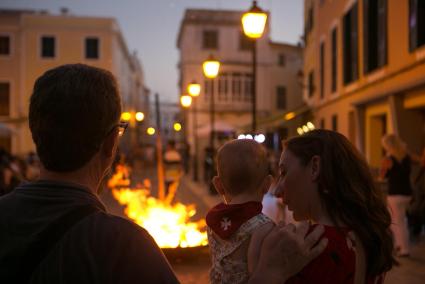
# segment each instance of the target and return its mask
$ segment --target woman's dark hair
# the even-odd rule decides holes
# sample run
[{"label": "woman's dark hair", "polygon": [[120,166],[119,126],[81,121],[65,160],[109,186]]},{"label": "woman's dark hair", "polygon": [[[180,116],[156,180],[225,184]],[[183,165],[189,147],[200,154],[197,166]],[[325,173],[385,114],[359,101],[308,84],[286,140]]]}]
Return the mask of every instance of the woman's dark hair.
[{"label": "woman's dark hair", "polygon": [[304,166],[308,164],[314,155],[320,156],[320,172],[318,180],[318,187],[320,198],[330,217],[337,227],[347,226],[354,231],[363,244],[366,254],[368,275],[374,276],[390,270],[396,262],[393,253],[393,241],[390,229],[391,218],[385,202],[384,195],[376,186],[366,161],[345,136],[336,132],[327,130],[314,130],[301,136],[295,137],[284,142],[284,147],[299,158]]},{"label": "woman's dark hair", "polygon": [[74,171],[82,167],[95,155],[106,136],[119,120],[121,113],[121,102],[115,78],[110,72],[99,68],[81,64],[70,64],[60,66],[45,72],[35,83],[30,101],[29,114],[29,124],[34,142],[41,162],[46,169],[58,172]]}]

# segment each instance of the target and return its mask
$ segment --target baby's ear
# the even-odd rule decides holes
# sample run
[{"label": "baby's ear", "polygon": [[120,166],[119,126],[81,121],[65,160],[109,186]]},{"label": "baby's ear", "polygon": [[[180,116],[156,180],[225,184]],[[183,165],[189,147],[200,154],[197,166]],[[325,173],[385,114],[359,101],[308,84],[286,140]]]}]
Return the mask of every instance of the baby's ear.
[{"label": "baby's ear", "polygon": [[216,190],[220,195],[224,196],[225,194],[224,188],[222,184],[222,182],[219,176],[214,176],[212,180],[212,182]]}]

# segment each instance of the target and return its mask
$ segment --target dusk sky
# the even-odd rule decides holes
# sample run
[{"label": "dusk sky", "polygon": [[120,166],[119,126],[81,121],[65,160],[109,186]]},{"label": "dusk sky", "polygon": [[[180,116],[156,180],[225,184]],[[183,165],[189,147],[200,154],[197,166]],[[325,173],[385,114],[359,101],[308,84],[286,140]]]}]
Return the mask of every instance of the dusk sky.
[{"label": "dusk sky", "polygon": [[[247,10],[251,6],[252,0],[0,0],[0,8],[15,9],[46,9],[53,14],[58,14],[61,7],[67,7],[73,15],[113,17],[117,19],[130,51],[136,50],[142,63],[145,74],[146,85],[154,93],[158,92],[162,100],[177,101],[179,91],[177,86],[178,78],[177,64],[178,60],[178,50],[176,46],[176,40],[178,31],[185,9],[193,8]],[[303,26],[303,0],[258,0],[259,6],[271,12],[271,40],[296,44],[299,41]]]}]

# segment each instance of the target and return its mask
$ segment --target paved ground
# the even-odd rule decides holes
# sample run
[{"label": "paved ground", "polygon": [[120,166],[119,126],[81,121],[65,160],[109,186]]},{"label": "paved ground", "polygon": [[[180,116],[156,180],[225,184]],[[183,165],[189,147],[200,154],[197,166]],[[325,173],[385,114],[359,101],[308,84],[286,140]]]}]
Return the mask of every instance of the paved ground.
[{"label": "paved ground", "polygon": [[[182,284],[208,283],[208,272],[210,264],[208,250],[192,251],[186,253],[178,252],[173,252],[174,255],[170,256],[171,264]],[[385,284],[420,284],[425,283],[425,234],[419,240],[412,244],[412,252],[410,258],[400,259],[400,266],[395,268],[387,274]],[[204,217],[209,208],[220,201],[220,196],[210,196],[207,188],[199,184],[193,183],[189,177],[185,177],[182,182],[176,195],[176,200],[186,204],[193,203],[197,205],[197,213],[194,220]],[[124,216],[123,209],[113,198],[109,191],[105,190],[101,195],[102,199],[111,213],[118,215]],[[145,177],[151,177],[153,188],[155,188],[156,182],[155,173],[154,169],[143,171],[139,169],[134,172],[141,179]]]}]

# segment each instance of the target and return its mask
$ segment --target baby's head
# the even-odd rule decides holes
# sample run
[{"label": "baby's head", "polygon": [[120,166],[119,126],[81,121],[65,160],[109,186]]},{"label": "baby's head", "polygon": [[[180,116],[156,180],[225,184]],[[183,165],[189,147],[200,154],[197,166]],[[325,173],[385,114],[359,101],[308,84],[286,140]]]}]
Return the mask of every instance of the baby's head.
[{"label": "baby's head", "polygon": [[214,177],[213,183],[219,193],[225,197],[227,201],[237,195],[251,195],[261,200],[263,194],[267,191],[271,181],[271,177],[269,176],[267,154],[266,149],[258,143],[250,139],[239,139],[227,142],[223,146],[219,148],[217,156],[217,166],[218,176]]}]

